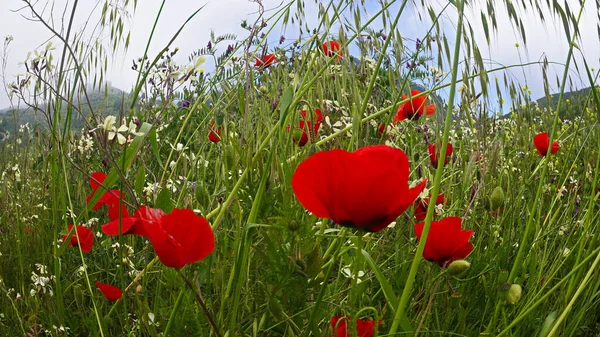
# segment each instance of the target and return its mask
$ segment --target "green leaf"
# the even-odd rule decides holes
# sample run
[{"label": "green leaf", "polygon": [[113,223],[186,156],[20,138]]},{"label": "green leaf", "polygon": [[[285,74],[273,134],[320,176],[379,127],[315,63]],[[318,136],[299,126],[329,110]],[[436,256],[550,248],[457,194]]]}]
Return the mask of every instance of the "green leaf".
[{"label": "green leaf", "polygon": [[142,165],[139,169],[136,175],[135,182],[135,190],[138,196],[140,196],[143,194],[143,190],[145,183],[145,177],[146,173],[145,166]]},{"label": "green leaf", "polygon": [[155,207],[160,209],[164,211],[164,212],[168,214],[172,211],[174,207],[173,203],[171,199],[171,193],[167,188],[163,188],[159,193],[156,200]]},{"label": "green leaf", "polygon": [[[376,262],[372,258],[368,252],[364,250],[361,250],[366,262],[368,263],[375,275],[380,284],[381,288],[383,292],[387,302],[390,308],[395,312],[398,300],[394,292],[392,287],[387,280],[383,275]],[[400,324],[400,328],[406,332],[414,331],[414,330],[407,316],[404,314],[401,318]]]},{"label": "green leaf", "polygon": [[539,337],[546,337],[552,327],[557,317],[558,311],[554,310],[556,311],[551,312],[546,318],[543,324],[542,323],[542,328],[540,332]]}]

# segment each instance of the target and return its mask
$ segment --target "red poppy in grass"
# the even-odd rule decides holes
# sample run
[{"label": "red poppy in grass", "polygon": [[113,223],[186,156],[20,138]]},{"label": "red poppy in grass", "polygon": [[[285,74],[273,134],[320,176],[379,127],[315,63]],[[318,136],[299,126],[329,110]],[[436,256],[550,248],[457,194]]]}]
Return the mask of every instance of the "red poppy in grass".
[{"label": "red poppy in grass", "polygon": [[[347,326],[347,321],[351,318],[348,316],[334,316],[331,320],[331,325],[334,332],[335,330],[333,337],[347,337],[351,336],[350,332]],[[356,319],[356,329],[359,337],[369,337],[373,336],[376,330],[375,321],[373,320],[368,320]],[[379,320],[377,326],[380,326],[383,321]]]},{"label": "red poppy in grass", "polygon": [[[435,104],[427,104],[428,100],[427,96],[423,95],[412,99],[412,97],[421,94],[421,91],[414,89],[411,91],[411,100],[399,106],[393,121],[395,123],[406,119],[413,120],[417,120],[425,114],[428,116],[435,114]],[[402,94],[402,99],[405,100],[408,98],[405,94]]]},{"label": "red poppy in grass", "polygon": [[[165,214],[162,210],[141,206],[132,217],[122,218],[121,221],[121,230],[122,234],[130,234],[148,237],[148,233],[146,229],[146,223],[153,223],[159,220]],[[119,219],[116,219],[102,226],[101,228],[104,233],[109,236],[115,236],[119,235]]]},{"label": "red poppy in grass", "polygon": [[552,154],[556,154],[559,150],[560,147],[558,142],[554,140],[550,149],[550,142],[549,137],[547,132],[537,134],[534,138],[534,144],[540,155],[541,156],[543,157],[547,155],[549,149],[549,147]]},{"label": "red poppy in grass", "polygon": [[[88,253],[91,251],[94,241],[94,235],[93,231],[88,228],[78,225],[76,227],[76,233],[73,233],[69,242],[67,246],[80,246],[82,251]],[[68,238],[68,233],[63,235],[62,240],[64,241]],[[73,225],[68,225],[68,232],[72,230]]]},{"label": "red poppy in grass", "polygon": [[162,215],[158,211],[149,212],[144,215],[149,217],[143,220],[145,230],[156,253],[160,259],[166,266],[174,268],[181,268],[187,264],[198,262],[210,254],[214,249],[215,241],[214,234],[210,225],[205,218],[197,216],[192,210],[186,209],[174,209],[170,214]]},{"label": "red poppy in grass", "polygon": [[316,153],[305,160],[298,166],[292,178],[292,187],[297,198],[304,207],[318,217],[331,219],[339,225],[374,232],[381,231],[412,205],[425,186],[426,180],[411,189],[408,184],[409,170],[408,158],[402,150],[384,145],[376,145],[362,148],[354,152],[339,150],[324,151]]},{"label": "red poppy in grass", "polygon": [[[439,160],[440,153],[436,150],[436,145],[428,144],[428,150],[430,157],[431,162],[433,167],[437,169]],[[449,142],[447,145],[444,163],[444,167],[448,162],[452,155],[453,147]]]},{"label": "red poppy in grass", "polygon": [[[121,214],[123,218],[130,216],[125,205],[120,199],[124,199],[124,194],[120,191],[116,189],[111,189],[113,190],[105,191],[96,204],[91,208],[94,210],[99,210],[103,204],[108,206],[108,215],[111,220],[119,219],[119,209],[121,209]],[[101,186],[99,185],[103,183],[107,176],[105,173],[99,172],[95,172],[91,174],[90,185],[92,189],[92,193],[86,197],[86,202],[88,203]]]},{"label": "red poppy in grass", "polygon": [[96,280],[96,285],[102,293],[106,299],[113,302],[118,300],[121,299],[123,294],[120,288],[112,286],[113,285],[101,283],[97,281]]},{"label": "red poppy in grass", "polygon": [[220,142],[221,138],[221,133],[224,129],[223,125],[216,127],[215,126],[215,122],[214,120],[211,124],[209,133],[208,138],[211,142],[218,143]]},{"label": "red poppy in grass", "polygon": [[[423,257],[429,261],[438,263],[442,267],[449,265],[452,261],[463,259],[471,253],[473,246],[469,241],[470,237],[474,234],[474,230],[461,230],[461,223],[462,221],[460,217],[448,217],[438,221],[432,221],[423,253]],[[422,232],[424,227],[424,223],[419,223],[414,226],[418,240],[420,240]]]},{"label": "red poppy in grass", "polygon": [[[416,202],[415,205],[414,215],[417,221],[422,221],[425,219],[427,211],[428,206],[430,201],[430,197],[427,197]],[[445,198],[444,194],[439,194],[437,198],[436,199],[435,205],[441,205],[445,203]],[[435,210],[434,213],[435,215]]]},{"label": "red poppy in grass", "polygon": [[[321,109],[316,109],[314,114],[311,116],[307,116],[307,110],[301,110],[300,113],[299,127],[293,129],[292,140],[296,143],[301,147],[305,145],[310,141],[312,142],[316,137],[320,128],[320,126],[323,120],[323,115]],[[289,132],[292,128],[288,125],[285,129]]]},{"label": "red poppy in grass", "polygon": [[329,57],[333,57],[336,56],[336,60],[339,61],[342,59],[343,55],[340,44],[337,42],[332,40],[322,44],[321,47],[323,51],[324,54]]},{"label": "red poppy in grass", "polygon": [[386,129],[386,124],[384,123],[378,122],[377,125],[378,134],[380,137],[385,133]]},{"label": "red poppy in grass", "polygon": [[276,61],[276,59],[275,54],[267,54],[259,58],[260,57],[255,57],[255,62],[254,67],[264,69],[273,65]]}]

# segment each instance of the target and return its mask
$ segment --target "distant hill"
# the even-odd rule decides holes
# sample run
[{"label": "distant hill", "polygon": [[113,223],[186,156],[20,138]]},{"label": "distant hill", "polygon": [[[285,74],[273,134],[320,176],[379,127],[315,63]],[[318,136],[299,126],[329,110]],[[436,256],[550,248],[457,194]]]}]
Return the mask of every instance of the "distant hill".
[{"label": "distant hill", "polygon": [[[91,105],[95,113],[102,116],[113,115],[118,115],[129,107],[131,99],[129,94],[115,87],[108,86],[108,90],[104,89],[92,91],[88,93]],[[0,133],[4,133],[7,131],[14,133],[22,124],[29,123],[30,128],[47,128],[48,124],[45,115],[40,111],[35,111],[33,108],[21,106],[18,110],[8,108],[0,110],[0,119],[2,122],[0,125]],[[72,111],[72,117],[71,128],[75,130],[83,128],[85,119],[89,117],[90,111],[86,101],[82,99],[74,104],[80,107],[83,117],[76,111]],[[66,104],[63,103],[62,112],[64,117],[67,111]],[[44,105],[38,108],[46,112],[48,108]]]}]

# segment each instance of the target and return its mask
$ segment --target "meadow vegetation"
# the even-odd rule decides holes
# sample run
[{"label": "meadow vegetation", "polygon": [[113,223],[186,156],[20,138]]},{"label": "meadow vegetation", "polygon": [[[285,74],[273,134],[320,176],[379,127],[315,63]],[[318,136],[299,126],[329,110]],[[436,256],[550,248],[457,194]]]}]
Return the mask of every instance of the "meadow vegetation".
[{"label": "meadow vegetation", "polygon": [[[0,131],[0,336],[492,336],[600,336],[600,284],[599,205],[600,151],[598,71],[580,57],[579,24],[585,1],[488,1],[473,22],[464,15],[471,1],[457,0],[440,3],[382,0],[368,6],[358,0],[318,2],[318,20],[307,20],[303,0],[294,0],[268,10],[257,0],[256,22],[242,22],[246,37],[217,32],[184,64],[176,64],[177,34],[157,55],[140,55],[132,64],[139,77],[129,94],[111,95],[106,77],[109,57],[129,47],[127,19],[143,1],[99,0],[97,29],[92,33],[71,26],[78,2],[70,2],[57,26],[39,4],[25,0],[22,12],[47,28],[52,41],[24,59],[25,72],[6,84],[13,101],[11,126]],[[551,61],[490,67],[474,38],[473,29],[483,29],[487,45],[498,33],[497,8],[504,7],[517,37],[524,39],[520,13],[527,12],[561,23],[570,49],[566,60],[551,60],[564,68],[558,93],[550,93],[546,71]],[[544,69],[546,104],[532,98],[528,87],[505,74],[528,66]],[[428,28],[424,36],[404,36],[402,19],[408,11],[417,11]],[[578,74],[590,88],[564,98],[576,58]],[[18,114],[26,108],[40,118],[34,123],[19,123]],[[190,18],[182,18],[180,33],[202,8],[190,8]],[[455,25],[441,25],[443,17],[452,17]],[[3,56],[10,49],[11,37],[5,38]],[[284,27],[294,39],[277,35]],[[215,69],[205,68],[209,58]]]}]

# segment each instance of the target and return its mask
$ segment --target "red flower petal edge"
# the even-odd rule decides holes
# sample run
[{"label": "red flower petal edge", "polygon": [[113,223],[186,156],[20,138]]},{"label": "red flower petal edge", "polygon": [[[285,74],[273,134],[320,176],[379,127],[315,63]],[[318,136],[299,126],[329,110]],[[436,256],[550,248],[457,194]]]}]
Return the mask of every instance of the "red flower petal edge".
[{"label": "red flower petal edge", "polygon": [[[471,253],[473,246],[469,241],[470,237],[474,234],[474,230],[465,230],[461,229],[462,225],[462,221],[460,217],[448,217],[438,221],[432,221],[423,253],[423,257],[429,261],[438,263],[442,267],[449,265],[452,261],[463,259]],[[424,223],[415,224],[415,231],[418,239],[420,242],[422,233],[424,227]]]},{"label": "red flower petal edge", "polygon": [[113,285],[101,283],[97,281],[96,280],[96,285],[102,293],[106,299],[113,302],[118,300],[122,298],[122,292],[120,288],[112,286]]}]

